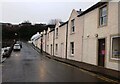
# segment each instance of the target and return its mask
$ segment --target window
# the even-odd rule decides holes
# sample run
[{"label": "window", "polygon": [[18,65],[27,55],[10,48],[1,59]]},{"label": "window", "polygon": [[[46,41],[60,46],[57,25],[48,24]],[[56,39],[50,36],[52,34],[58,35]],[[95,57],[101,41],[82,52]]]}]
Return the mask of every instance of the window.
[{"label": "window", "polygon": [[120,60],[120,36],[115,36],[111,38],[111,55],[112,59]]},{"label": "window", "polygon": [[56,44],[56,49],[55,47],[56,55],[58,55],[58,44]]},{"label": "window", "polygon": [[74,55],[74,42],[71,42],[70,45],[70,54],[73,55]]},{"label": "window", "polygon": [[56,38],[58,38],[58,28],[56,28]]},{"label": "window", "polygon": [[52,43],[51,45],[51,56],[52,54]]},{"label": "window", "polygon": [[106,25],[107,23],[107,5],[106,5],[101,8],[100,9],[100,13],[99,16],[100,14],[99,21],[99,25],[102,26]]},{"label": "window", "polygon": [[74,20],[75,19],[71,20],[71,33],[74,33],[75,31]]}]

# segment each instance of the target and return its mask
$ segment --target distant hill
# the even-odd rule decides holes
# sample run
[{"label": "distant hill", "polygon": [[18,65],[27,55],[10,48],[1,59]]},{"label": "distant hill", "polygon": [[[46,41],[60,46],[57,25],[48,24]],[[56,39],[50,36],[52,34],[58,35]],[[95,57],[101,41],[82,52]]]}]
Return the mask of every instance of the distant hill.
[{"label": "distant hill", "polygon": [[36,32],[40,32],[44,30],[45,29],[47,29],[47,25],[45,24],[36,24],[32,25],[31,23],[24,22],[26,23],[20,23],[22,24],[15,25],[8,23],[1,23],[2,25],[2,37],[3,41],[5,39],[16,39],[29,40],[33,34],[34,35]]}]

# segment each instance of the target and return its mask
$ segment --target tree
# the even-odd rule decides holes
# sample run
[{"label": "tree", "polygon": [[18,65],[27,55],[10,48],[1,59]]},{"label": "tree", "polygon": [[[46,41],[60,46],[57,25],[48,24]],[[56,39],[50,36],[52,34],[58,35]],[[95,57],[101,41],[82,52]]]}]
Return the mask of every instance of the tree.
[{"label": "tree", "polygon": [[48,24],[49,26],[50,24],[54,25],[58,22],[62,22],[62,20],[60,19],[51,19]]}]

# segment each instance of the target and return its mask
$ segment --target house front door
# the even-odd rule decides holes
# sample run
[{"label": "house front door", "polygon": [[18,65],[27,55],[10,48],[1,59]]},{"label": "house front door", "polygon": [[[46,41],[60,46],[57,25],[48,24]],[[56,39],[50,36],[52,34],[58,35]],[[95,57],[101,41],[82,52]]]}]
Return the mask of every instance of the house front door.
[{"label": "house front door", "polygon": [[105,46],[105,39],[98,39],[98,66],[100,66],[104,67],[105,63],[105,51],[106,53]]}]

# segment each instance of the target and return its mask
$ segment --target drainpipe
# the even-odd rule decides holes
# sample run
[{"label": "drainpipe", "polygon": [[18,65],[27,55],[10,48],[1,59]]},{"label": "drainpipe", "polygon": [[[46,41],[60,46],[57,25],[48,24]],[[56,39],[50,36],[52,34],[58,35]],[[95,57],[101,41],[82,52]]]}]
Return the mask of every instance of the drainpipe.
[{"label": "drainpipe", "polygon": [[67,23],[66,34],[66,55],[65,59],[67,59],[67,50],[68,38],[68,21]]}]

